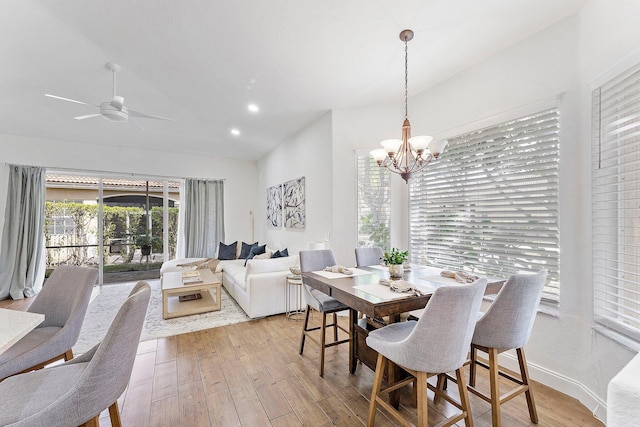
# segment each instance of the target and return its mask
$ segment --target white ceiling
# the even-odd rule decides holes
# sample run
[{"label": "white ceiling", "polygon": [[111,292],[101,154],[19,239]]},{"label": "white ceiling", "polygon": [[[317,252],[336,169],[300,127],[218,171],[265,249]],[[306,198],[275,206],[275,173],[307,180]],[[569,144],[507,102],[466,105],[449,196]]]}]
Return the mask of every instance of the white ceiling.
[{"label": "white ceiling", "polygon": [[[393,100],[403,102],[404,45],[397,36],[402,29],[411,28],[416,35],[409,45],[409,93],[414,94],[461,71],[577,11],[587,0],[235,0],[3,0],[0,4],[0,133],[114,146],[208,154],[225,157],[257,159],[331,109],[343,109]],[[44,92],[96,104],[112,99],[111,74],[103,66],[110,60],[123,66],[118,76],[118,94],[125,97],[125,105],[140,112],[173,118],[171,122],[137,119],[142,131],[126,123],[114,123],[99,117],[77,122],[71,117],[95,112],[96,108],[43,97]],[[247,112],[249,101],[261,106],[259,115]],[[241,136],[231,136],[230,128],[239,128]]]}]

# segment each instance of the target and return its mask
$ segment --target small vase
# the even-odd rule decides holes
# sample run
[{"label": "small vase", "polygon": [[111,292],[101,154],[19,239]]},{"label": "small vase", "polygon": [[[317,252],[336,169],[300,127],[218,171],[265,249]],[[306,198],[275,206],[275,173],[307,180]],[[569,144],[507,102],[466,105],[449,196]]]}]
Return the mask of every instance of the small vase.
[{"label": "small vase", "polygon": [[390,277],[393,279],[399,279],[403,277],[404,270],[404,266],[401,264],[391,264],[390,266],[389,264],[389,269]]}]

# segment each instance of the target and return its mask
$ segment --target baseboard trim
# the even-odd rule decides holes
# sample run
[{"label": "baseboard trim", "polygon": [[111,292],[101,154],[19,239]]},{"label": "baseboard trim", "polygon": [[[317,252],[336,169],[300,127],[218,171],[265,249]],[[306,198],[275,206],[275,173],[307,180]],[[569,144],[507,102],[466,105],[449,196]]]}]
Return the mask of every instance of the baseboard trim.
[{"label": "baseboard trim", "polygon": [[[594,417],[606,424],[606,402],[603,401],[590,390],[580,383],[563,375],[532,363],[528,361],[528,368],[530,376],[534,380],[561,392],[576,399],[592,412]],[[519,368],[517,359],[514,355],[507,353],[502,353],[499,357],[499,363],[506,368],[519,373]]]}]

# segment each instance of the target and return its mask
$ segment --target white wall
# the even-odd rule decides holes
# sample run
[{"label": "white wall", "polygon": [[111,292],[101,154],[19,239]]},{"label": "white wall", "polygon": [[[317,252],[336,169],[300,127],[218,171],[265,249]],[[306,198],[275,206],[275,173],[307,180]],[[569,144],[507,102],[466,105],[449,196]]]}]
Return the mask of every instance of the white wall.
[{"label": "white wall", "polygon": [[[632,54],[640,61],[638,53],[640,2],[636,0],[591,0],[580,12],[535,35],[489,59],[410,99],[409,112],[414,134],[429,134],[439,137],[453,136],[474,127],[488,125],[544,101],[558,99],[561,116],[560,206],[561,284],[561,305],[555,313],[539,315],[530,341],[526,348],[531,371],[534,378],[577,398],[603,419],[607,385],[612,376],[636,353],[592,330],[591,231],[590,200],[590,84]],[[332,128],[332,162],[333,166],[332,201],[321,207],[326,214],[332,216],[332,246],[340,263],[352,262],[356,236],[356,204],[354,154],[356,150],[377,148],[381,139],[400,136],[403,110],[399,99],[398,103],[335,111],[331,114]],[[407,247],[407,191],[402,179],[394,175],[392,241],[394,246]],[[270,168],[273,158],[267,163],[261,163],[261,191],[278,181],[280,176]],[[307,163],[309,158],[288,156],[287,163]],[[504,362],[515,366],[508,356]]]},{"label": "white wall", "polygon": [[[300,250],[307,249],[308,242],[324,241],[328,234],[330,241],[325,243],[329,249],[333,243],[332,222],[331,214],[334,204],[331,192],[332,184],[331,139],[331,114],[326,114],[306,128],[283,143],[258,162],[258,175],[256,221],[256,239],[276,249],[288,248],[290,254],[296,254]],[[306,224],[304,229],[274,228],[266,226],[266,192],[267,188],[301,176],[305,176],[306,206]]]},{"label": "white wall", "polygon": [[149,152],[133,148],[114,148],[52,140],[47,140],[0,134],[0,238],[4,221],[8,177],[7,163],[25,165],[102,171],[144,175],[195,178],[225,179],[225,233],[228,241],[239,240],[249,241],[251,234],[249,211],[256,209],[257,162],[231,159],[158,152]]}]

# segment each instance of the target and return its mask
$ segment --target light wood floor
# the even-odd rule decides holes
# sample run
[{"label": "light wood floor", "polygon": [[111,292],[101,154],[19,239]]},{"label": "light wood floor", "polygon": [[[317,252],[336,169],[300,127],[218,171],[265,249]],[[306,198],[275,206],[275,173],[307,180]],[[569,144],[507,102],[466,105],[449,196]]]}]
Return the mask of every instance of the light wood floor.
[{"label": "light wood floor", "polygon": [[[373,372],[365,366],[359,365],[354,376],[347,372],[348,348],[346,344],[327,349],[324,380],[317,375],[319,348],[312,342],[307,342],[303,357],[298,354],[301,323],[279,315],[258,320],[141,343],[128,388],[119,400],[124,426],[279,426],[360,426],[366,422]],[[589,411],[576,400],[535,382],[534,387],[540,426],[604,426]],[[524,395],[503,405],[503,425],[507,427],[534,426],[529,420]],[[491,426],[490,405],[471,395],[475,426]],[[445,402],[438,405],[429,404],[429,425],[435,425],[455,409]],[[401,396],[402,410],[412,422],[417,422],[409,391]],[[376,427],[397,425],[380,411],[376,418]],[[102,427],[111,425],[106,410],[99,419]],[[487,386],[486,373],[480,368],[479,385]],[[313,320],[318,321],[321,317],[316,313]],[[449,390],[456,390],[455,386],[450,384]]]}]

